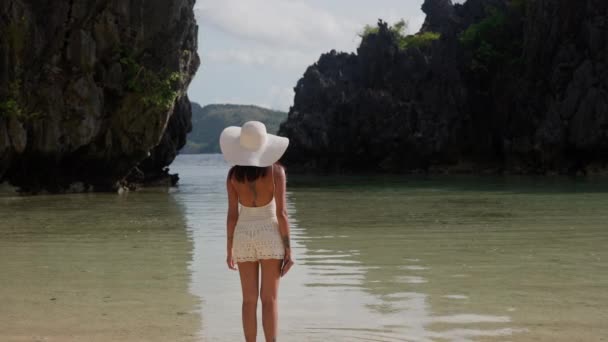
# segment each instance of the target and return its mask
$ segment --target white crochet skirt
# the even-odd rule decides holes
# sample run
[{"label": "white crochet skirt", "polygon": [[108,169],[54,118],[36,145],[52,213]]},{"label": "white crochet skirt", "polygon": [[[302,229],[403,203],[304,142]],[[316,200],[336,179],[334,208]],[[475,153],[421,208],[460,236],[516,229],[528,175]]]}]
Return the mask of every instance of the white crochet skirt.
[{"label": "white crochet skirt", "polygon": [[233,244],[233,257],[235,262],[245,262],[256,261],[266,259],[283,259],[285,251],[279,230],[279,227],[272,200],[267,206],[254,208],[250,207],[241,207],[237,224],[235,230]]}]

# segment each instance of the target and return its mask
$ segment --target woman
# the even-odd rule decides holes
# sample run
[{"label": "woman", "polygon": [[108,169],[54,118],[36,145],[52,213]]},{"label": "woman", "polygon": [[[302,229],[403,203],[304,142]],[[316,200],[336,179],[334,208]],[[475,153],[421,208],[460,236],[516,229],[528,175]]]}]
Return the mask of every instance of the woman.
[{"label": "woman", "polygon": [[[245,122],[242,127],[227,127],[220,136],[220,146],[225,159],[230,164],[234,165],[229,171],[226,184],[228,196],[227,233],[227,264],[230,269],[239,271],[243,296],[242,313],[243,328],[246,341],[256,342],[257,328],[256,310],[258,299],[258,292],[261,298],[263,327],[266,341],[276,341],[278,316],[277,299],[279,279],[289,271],[293,264],[289,236],[289,226],[285,200],[286,177],[284,168],[277,162],[288,146],[289,139],[268,134],[263,123],[255,121]],[[261,269],[261,291],[258,287]]]}]

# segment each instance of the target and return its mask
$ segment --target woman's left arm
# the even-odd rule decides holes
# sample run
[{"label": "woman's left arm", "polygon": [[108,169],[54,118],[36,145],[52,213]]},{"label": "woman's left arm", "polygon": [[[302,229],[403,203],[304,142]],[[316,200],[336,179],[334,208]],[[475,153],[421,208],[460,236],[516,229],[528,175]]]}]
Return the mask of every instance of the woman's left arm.
[{"label": "woman's left arm", "polygon": [[294,264],[291,251],[290,238],[290,231],[288,215],[286,205],[286,177],[285,170],[282,166],[276,165],[272,165],[275,169],[274,176],[276,177],[275,184],[276,211],[280,234],[282,239],[285,251],[284,263],[285,263],[281,276],[287,273]]},{"label": "woman's left arm", "polygon": [[227,226],[227,263],[229,268],[236,271],[236,267],[233,259],[232,252],[234,234],[239,213],[238,212],[238,194],[234,186],[231,181],[229,173],[226,183],[228,198]]}]

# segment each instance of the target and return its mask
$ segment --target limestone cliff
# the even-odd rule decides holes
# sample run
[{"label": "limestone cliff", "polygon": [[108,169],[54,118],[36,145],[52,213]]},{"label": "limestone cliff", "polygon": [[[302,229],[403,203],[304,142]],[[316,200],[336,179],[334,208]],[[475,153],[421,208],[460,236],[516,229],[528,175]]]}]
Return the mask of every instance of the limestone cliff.
[{"label": "limestone cliff", "polygon": [[463,4],[454,4],[449,0],[425,0],[422,9],[428,15],[420,33],[406,37],[384,22],[364,36],[356,54],[332,52],[322,55],[317,63],[309,67],[295,89],[294,105],[278,133],[290,137],[291,143],[284,161],[291,169],[342,172],[497,172],[546,174],[551,173],[600,173],[608,168],[608,2],[599,0],[469,0]]},{"label": "limestone cliff", "polygon": [[194,0],[59,0],[5,0],[0,3],[0,182],[6,180],[26,191],[103,190],[115,189],[122,182],[151,180],[166,173],[165,169],[183,144],[190,125],[191,112],[186,90],[199,64],[197,49],[197,27],[193,12]]}]

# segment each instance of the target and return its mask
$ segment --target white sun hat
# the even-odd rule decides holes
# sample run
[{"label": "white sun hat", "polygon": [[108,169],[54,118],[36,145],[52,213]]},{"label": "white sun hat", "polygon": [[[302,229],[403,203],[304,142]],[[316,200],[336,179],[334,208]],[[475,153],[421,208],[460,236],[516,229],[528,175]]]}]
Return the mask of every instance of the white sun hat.
[{"label": "white sun hat", "polygon": [[235,165],[264,167],[272,165],[279,160],[286,150],[290,139],[266,133],[266,127],[262,122],[256,121],[248,121],[241,127],[231,126],[224,129],[220,136],[220,147],[225,160],[230,164]]}]

